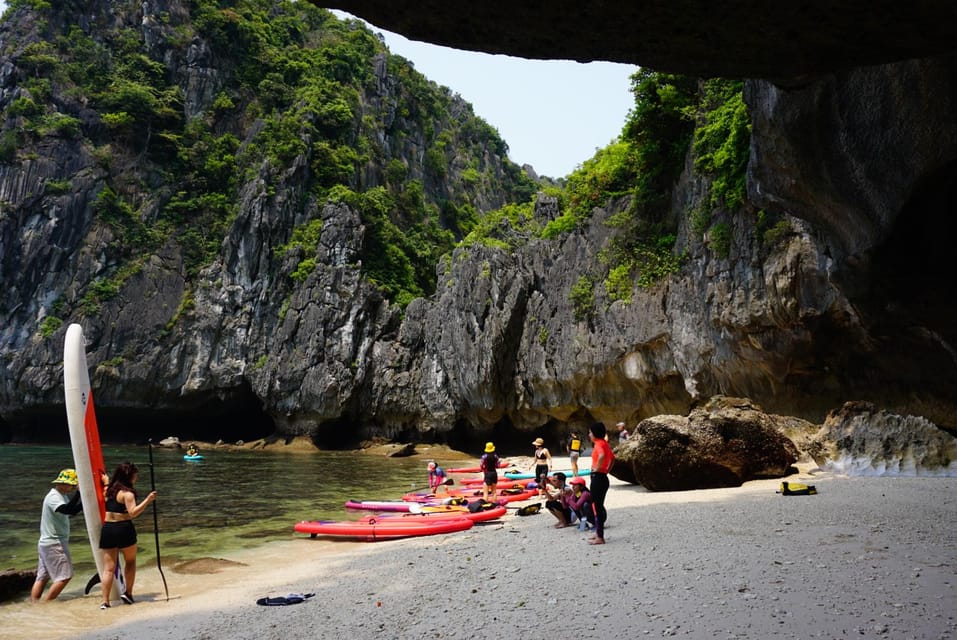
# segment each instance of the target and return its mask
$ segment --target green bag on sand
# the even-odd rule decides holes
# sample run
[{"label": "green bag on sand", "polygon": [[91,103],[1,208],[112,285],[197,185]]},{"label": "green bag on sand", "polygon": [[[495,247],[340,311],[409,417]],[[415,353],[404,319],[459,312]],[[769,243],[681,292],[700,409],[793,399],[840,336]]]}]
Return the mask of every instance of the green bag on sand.
[{"label": "green bag on sand", "polygon": [[777,493],[784,495],[816,495],[817,493],[815,486],[797,483],[782,482],[779,490]]},{"label": "green bag on sand", "polygon": [[526,516],[536,514],[540,512],[542,504],[538,503],[527,505],[522,507],[517,510],[517,515],[522,516]]}]

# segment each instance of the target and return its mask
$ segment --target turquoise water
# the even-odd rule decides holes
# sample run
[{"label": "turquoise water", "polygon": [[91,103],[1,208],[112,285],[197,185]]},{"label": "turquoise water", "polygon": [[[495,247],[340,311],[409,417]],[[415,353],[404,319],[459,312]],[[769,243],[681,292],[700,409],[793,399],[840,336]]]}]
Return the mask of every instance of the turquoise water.
[{"label": "turquoise water", "polygon": [[[203,451],[204,461],[184,462],[182,450],[153,449],[161,559],[164,566],[298,536],[291,529],[300,520],[331,519],[356,519],[364,514],[346,511],[343,506],[346,499],[383,500],[398,499],[412,488],[428,485],[424,461],[345,452]],[[59,469],[73,466],[70,446],[40,446],[0,445],[0,478],[4,479],[0,496],[0,569],[35,569],[41,503]],[[103,447],[105,463],[111,471],[119,463],[130,459],[140,470],[137,488],[143,496],[150,488],[149,452],[146,446],[107,446]],[[71,551],[78,576],[96,571],[82,515],[71,517]],[[155,541],[152,509],[148,509],[136,521],[141,562],[155,561]]]}]

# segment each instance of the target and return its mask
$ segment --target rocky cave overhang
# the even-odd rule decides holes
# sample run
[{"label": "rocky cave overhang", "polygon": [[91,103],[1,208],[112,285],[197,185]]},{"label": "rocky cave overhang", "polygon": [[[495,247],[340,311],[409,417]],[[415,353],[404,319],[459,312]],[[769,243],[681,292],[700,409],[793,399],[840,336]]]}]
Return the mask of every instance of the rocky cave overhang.
[{"label": "rocky cave overhang", "polygon": [[320,7],[343,10],[381,28],[413,39],[460,49],[536,59],[566,59],[586,62],[599,60],[639,65],[660,71],[707,77],[761,78],[782,82],[851,68],[933,56],[957,50],[957,3],[953,0],[926,0],[914,3],[891,0],[855,0],[770,2],[766,0],[737,0],[733,2],[702,2],[698,0],[666,0],[619,2],[582,2],[578,0],[479,0],[309,0]]}]

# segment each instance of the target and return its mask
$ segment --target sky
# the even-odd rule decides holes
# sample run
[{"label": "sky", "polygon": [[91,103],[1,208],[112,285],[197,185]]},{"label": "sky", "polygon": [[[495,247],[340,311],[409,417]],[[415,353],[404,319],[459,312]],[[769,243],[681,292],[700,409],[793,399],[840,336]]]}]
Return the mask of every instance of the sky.
[{"label": "sky", "polygon": [[[556,178],[564,177],[619,135],[633,103],[629,78],[638,68],[632,65],[602,62],[583,64],[571,61],[542,61],[462,51],[409,40],[402,36],[370,26],[371,30],[382,34],[390,51],[411,61],[417,70],[436,83],[446,86],[472,104],[476,114],[495,128],[508,145],[510,159],[518,165],[530,164],[538,175]],[[0,0],[0,10],[5,9],[6,1]],[[349,15],[335,10],[340,17]]]},{"label": "sky", "polygon": [[446,86],[472,104],[476,114],[496,129],[508,145],[510,159],[519,165],[530,164],[540,176],[564,177],[619,135],[634,101],[629,78],[639,68],[632,65],[602,62],[583,64],[571,61],[543,61],[463,51],[409,40],[399,35],[370,27],[382,34],[390,51],[411,61],[417,70],[429,79]]}]

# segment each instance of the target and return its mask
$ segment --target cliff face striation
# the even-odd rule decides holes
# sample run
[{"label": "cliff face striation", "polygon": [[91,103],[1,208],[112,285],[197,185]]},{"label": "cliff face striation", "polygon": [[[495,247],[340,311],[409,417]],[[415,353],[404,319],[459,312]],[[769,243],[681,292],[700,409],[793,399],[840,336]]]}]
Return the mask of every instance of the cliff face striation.
[{"label": "cliff face striation", "polygon": [[[957,59],[940,57],[844,71],[785,87],[762,80],[745,84],[752,128],[747,205],[726,217],[731,241],[727,253],[714,251],[714,238],[696,231],[687,213],[700,207],[710,186],[689,161],[670,201],[684,267],[649,289],[635,286],[628,301],[614,300],[598,285],[586,314],[569,294],[582,275],[600,283],[608,271],[600,257],[617,232],[606,222],[628,203],[611,201],[578,229],[551,240],[529,238],[510,251],[479,246],[455,249],[435,266],[434,288],[402,308],[390,303],[368,269],[388,251],[368,200],[315,187],[317,176],[341,157],[335,132],[303,127],[286,155],[255,157],[235,166],[235,209],[209,230],[212,258],[196,263],[195,235],[174,233],[146,245],[130,245],[130,219],[155,222],[181,200],[184,185],[143,138],[115,136],[100,111],[50,87],[58,112],[76,119],[76,128],[45,129],[5,153],[0,166],[0,359],[0,435],[30,440],[54,432],[62,422],[61,353],[66,322],[84,324],[102,428],[109,435],[185,433],[234,439],[256,433],[309,434],[325,445],[344,444],[372,436],[450,439],[460,445],[532,430],[557,437],[572,425],[637,419],[661,413],[685,414],[696,401],[720,394],[748,397],[773,412],[818,420],[848,399],[870,400],[895,413],[921,415],[940,425],[957,428],[957,304],[949,293],[955,272],[944,245],[954,233]],[[452,98],[443,118],[417,120],[402,75],[381,52],[358,65],[368,72],[342,126],[344,138],[371,151],[348,181],[355,192],[390,188],[390,170],[419,183],[421,201],[442,216],[464,202],[479,213],[502,205],[524,186],[494,138],[480,139],[468,106]],[[102,2],[88,12],[96,24],[76,23],[89,34],[116,22],[136,25],[143,43],[182,96],[181,117],[224,111],[209,127],[235,136],[237,158],[266,144],[259,134],[279,125],[251,107],[215,107],[234,70],[200,31],[182,44],[190,15],[184,3],[155,1],[123,13]],[[42,23],[22,9],[0,26],[0,104],[7,109],[6,133],[24,125],[29,115],[11,115],[11,105],[43,87],[28,83],[42,29],[54,30],[77,16],[54,12]],[[556,199],[540,194],[534,215],[544,222],[560,215]],[[767,212],[783,221],[772,241],[756,231]],[[295,231],[313,229],[307,243]]]}]

